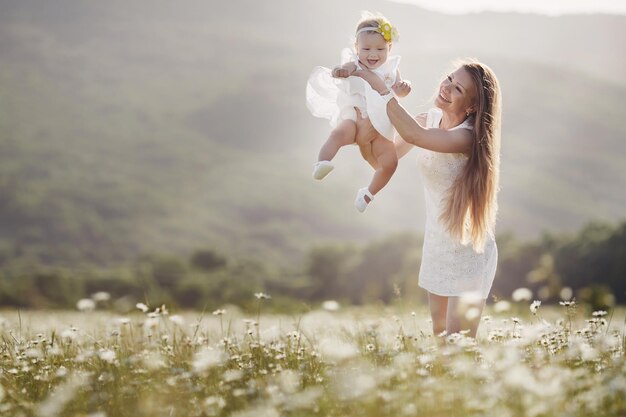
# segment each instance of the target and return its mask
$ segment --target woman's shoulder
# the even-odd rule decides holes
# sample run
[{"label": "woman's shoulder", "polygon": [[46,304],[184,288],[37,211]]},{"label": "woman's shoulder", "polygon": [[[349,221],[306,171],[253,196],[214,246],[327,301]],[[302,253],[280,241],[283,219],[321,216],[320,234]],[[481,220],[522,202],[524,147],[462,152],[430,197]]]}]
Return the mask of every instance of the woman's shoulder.
[{"label": "woman's shoulder", "polygon": [[426,127],[427,121],[427,115],[429,115],[425,112],[420,112],[422,113],[418,113],[414,118],[422,127]]},{"label": "woman's shoulder", "polygon": [[426,114],[426,119],[425,123],[427,128],[435,128],[439,127],[439,124],[441,120],[443,114],[442,110],[436,107],[433,107],[428,110]]},{"label": "woman's shoulder", "polygon": [[440,108],[436,107],[431,107],[433,108],[429,108],[427,112],[423,113],[426,114],[429,116],[435,116],[442,115],[443,112]]}]

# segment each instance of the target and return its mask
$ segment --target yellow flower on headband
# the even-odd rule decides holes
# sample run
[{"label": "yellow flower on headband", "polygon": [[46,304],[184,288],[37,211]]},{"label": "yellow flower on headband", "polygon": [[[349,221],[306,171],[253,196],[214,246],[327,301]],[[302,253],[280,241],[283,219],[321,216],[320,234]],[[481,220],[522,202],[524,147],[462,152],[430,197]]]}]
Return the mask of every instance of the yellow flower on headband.
[{"label": "yellow flower on headband", "polygon": [[397,41],[398,37],[398,33],[396,28],[394,27],[388,22],[381,20],[380,19],[379,24],[378,32],[382,35],[386,42]]}]

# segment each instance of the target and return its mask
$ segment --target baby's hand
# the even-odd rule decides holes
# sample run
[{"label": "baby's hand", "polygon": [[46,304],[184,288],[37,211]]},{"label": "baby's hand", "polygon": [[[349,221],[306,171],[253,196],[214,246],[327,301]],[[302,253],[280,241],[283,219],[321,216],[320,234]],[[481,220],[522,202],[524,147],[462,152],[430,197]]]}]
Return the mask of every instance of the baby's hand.
[{"label": "baby's hand", "polygon": [[345,69],[341,67],[335,67],[332,72],[332,76],[336,78],[347,78],[350,74],[347,69]]},{"label": "baby's hand", "polygon": [[411,84],[409,81],[405,80],[400,80],[402,81],[397,82],[392,86],[392,90],[393,90],[396,96],[403,97],[407,96],[411,91]]},{"label": "baby's hand", "polygon": [[336,67],[332,70],[332,76],[336,78],[346,78],[350,76],[356,69],[356,65],[353,63],[348,63],[342,66]]}]

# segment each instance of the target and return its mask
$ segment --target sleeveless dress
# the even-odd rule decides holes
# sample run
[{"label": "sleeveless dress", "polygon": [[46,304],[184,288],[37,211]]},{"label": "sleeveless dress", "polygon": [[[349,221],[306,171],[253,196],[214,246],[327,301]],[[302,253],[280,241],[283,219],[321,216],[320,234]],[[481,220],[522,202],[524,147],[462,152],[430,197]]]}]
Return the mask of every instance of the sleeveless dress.
[{"label": "sleeveless dress", "polygon": [[[483,300],[488,297],[495,276],[498,254],[494,236],[488,236],[483,253],[476,252],[470,243],[465,245],[452,238],[438,218],[444,208],[446,192],[463,169],[468,159],[465,154],[441,153],[419,148],[418,163],[423,179],[426,204],[426,222],[422,258],[419,276],[419,286],[436,295],[447,296],[479,295]],[[439,108],[432,108],[427,115],[427,128],[438,128],[443,114]],[[467,120],[452,129],[472,129],[471,123]]]},{"label": "sleeveless dress", "polygon": [[[306,94],[306,103],[308,108],[314,116],[329,119],[333,129],[340,122],[347,119],[356,121],[355,107],[359,108],[363,117],[369,117],[372,124],[377,131],[392,142],[395,135],[395,130],[388,117],[386,109],[386,103],[380,94],[374,90],[364,79],[354,76],[346,78],[333,78],[331,69],[319,66],[313,69],[307,81]],[[385,63],[372,71],[383,80],[388,88],[395,84],[401,56],[389,56]],[[354,51],[346,47],[341,53],[341,63],[354,62],[358,69],[362,68]]]}]

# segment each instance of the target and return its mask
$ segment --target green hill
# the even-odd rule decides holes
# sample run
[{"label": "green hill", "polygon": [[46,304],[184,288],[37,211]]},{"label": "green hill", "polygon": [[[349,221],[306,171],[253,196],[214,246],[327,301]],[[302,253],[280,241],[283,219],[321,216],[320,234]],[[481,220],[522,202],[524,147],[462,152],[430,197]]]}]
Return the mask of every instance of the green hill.
[{"label": "green hill", "polygon": [[[626,59],[618,41],[624,37],[625,18],[606,16],[547,17],[491,14],[445,16],[390,2],[340,2],[236,1],[218,5],[198,0],[179,2],[138,0],[130,2],[30,1],[0,1],[0,260],[26,256],[48,263],[115,263],[148,252],[186,252],[197,247],[215,247],[224,252],[257,256],[288,263],[316,242],[328,240],[364,240],[403,230],[421,230],[423,219],[421,186],[411,155],[402,161],[397,175],[363,216],[351,207],[356,190],[368,183],[371,172],[352,147],[338,156],[336,171],[321,184],[310,180],[310,168],[329,129],[327,122],[311,117],[304,105],[304,84],[313,65],[334,65],[342,47],[347,46],[360,9],[380,10],[398,24],[402,39],[395,50],[403,56],[403,76],[413,82],[414,90],[404,104],[413,111],[423,110],[452,57],[474,55],[493,66],[503,86],[504,113],[500,228],[529,238],[546,229],[575,231],[590,218],[621,220],[626,197],[621,191],[626,178],[623,76]],[[471,32],[477,41],[470,43],[463,36]]]}]

